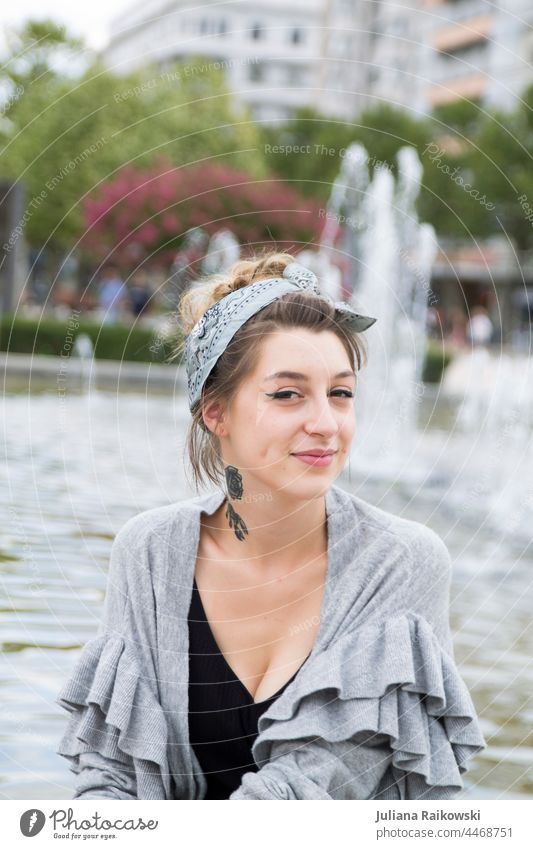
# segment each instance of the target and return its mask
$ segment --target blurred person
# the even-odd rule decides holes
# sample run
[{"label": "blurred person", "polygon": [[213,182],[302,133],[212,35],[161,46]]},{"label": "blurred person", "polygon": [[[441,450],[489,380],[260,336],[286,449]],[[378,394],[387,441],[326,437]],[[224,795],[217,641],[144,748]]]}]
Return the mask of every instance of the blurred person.
[{"label": "blurred person", "polygon": [[153,293],[153,289],[149,281],[148,272],[144,269],[138,269],[132,276],[128,287],[131,309],[133,315],[136,319],[143,314],[148,313],[150,309],[150,300]]},{"label": "blurred person", "polygon": [[209,240],[207,233],[200,227],[188,229],[184,236],[183,241],[179,251],[175,255],[170,271],[168,287],[172,301],[177,304],[194,276],[193,268],[202,256]]},{"label": "blurred person", "polygon": [[427,333],[429,337],[438,339],[442,337],[443,333],[443,322],[441,307],[429,306],[427,310],[426,327]]},{"label": "blurred person", "polygon": [[450,330],[445,340],[454,348],[458,348],[460,349],[466,347],[466,339],[467,317],[462,308],[458,307],[454,307],[451,312],[449,322]]},{"label": "blurred person", "polygon": [[42,304],[35,293],[26,289],[21,300],[21,313],[24,317],[33,318],[38,318],[42,316],[43,312]]},{"label": "blurred person", "polygon": [[492,322],[485,307],[478,305],[472,309],[470,318],[466,327],[466,335],[468,339],[474,347],[487,346],[492,340],[494,329]]},{"label": "blurred person", "polygon": [[97,295],[98,306],[102,312],[102,323],[114,323],[120,320],[124,315],[125,310],[132,305],[131,304],[126,284],[122,279],[116,265],[109,263],[102,269],[98,284]]}]

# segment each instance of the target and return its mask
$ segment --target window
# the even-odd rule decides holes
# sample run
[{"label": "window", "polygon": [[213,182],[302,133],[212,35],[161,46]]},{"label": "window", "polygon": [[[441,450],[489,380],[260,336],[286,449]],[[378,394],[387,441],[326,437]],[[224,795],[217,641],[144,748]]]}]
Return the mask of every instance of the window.
[{"label": "window", "polygon": [[[224,19],[218,20],[211,18],[205,18],[205,17],[200,20],[199,25],[199,30],[201,34],[207,35],[224,34],[226,25]],[[220,29],[222,24],[223,30]]]},{"label": "window", "polygon": [[265,80],[265,68],[263,63],[255,63],[249,66],[249,79],[254,82],[259,82]]},{"label": "window", "polygon": [[487,41],[476,44],[466,46],[449,53],[441,52],[439,55],[440,61],[436,71],[441,72],[441,78],[448,79],[456,78],[473,73],[480,73],[486,68],[487,58]]},{"label": "window", "polygon": [[389,25],[389,33],[399,35],[405,34],[408,30],[408,23],[406,19],[402,16],[398,16],[391,21]]},{"label": "window", "polygon": [[302,29],[298,27],[294,27],[291,31],[290,35],[290,39],[291,43],[295,44],[299,44],[303,42],[303,33]]},{"label": "window", "polygon": [[299,66],[288,66],[286,74],[287,80],[287,84],[292,85],[303,85],[305,81],[306,74],[305,69]]}]

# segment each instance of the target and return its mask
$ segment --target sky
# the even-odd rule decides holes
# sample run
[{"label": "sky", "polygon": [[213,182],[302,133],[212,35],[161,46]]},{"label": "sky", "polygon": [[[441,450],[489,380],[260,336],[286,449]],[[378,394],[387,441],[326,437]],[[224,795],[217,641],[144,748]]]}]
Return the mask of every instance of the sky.
[{"label": "sky", "polygon": [[2,3],[0,9],[0,47],[3,52],[5,46],[4,31],[5,26],[19,25],[29,18],[43,19],[49,17],[61,23],[65,24],[72,34],[84,37],[87,45],[95,49],[101,49],[108,41],[108,26],[111,19],[125,9],[136,4],[136,0],[90,0],[82,3],[71,0],[17,0],[16,3]]}]

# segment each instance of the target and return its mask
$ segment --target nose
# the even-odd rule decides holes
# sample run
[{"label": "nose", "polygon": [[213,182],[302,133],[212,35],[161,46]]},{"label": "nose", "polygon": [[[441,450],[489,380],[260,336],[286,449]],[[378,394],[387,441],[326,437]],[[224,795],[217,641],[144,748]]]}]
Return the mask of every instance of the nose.
[{"label": "nose", "polygon": [[307,433],[319,433],[327,436],[337,433],[339,429],[339,423],[336,416],[332,410],[330,405],[329,398],[324,400],[317,400],[312,403],[311,408],[312,412],[308,417],[304,428]]}]

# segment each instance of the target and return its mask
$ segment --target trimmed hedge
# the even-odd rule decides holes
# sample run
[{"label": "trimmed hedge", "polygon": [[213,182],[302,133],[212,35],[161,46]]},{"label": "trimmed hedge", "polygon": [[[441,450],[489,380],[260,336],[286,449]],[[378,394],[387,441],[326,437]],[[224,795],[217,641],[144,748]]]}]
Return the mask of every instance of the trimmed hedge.
[{"label": "trimmed hedge", "polygon": [[67,356],[72,354],[75,339],[81,333],[87,334],[93,343],[95,359],[121,360],[143,362],[164,362],[178,340],[176,336],[171,343],[160,338],[155,331],[146,328],[121,324],[100,324],[83,320],[72,316],[64,320],[52,318],[37,319],[4,315],[0,322],[0,351],[8,351],[12,353],[39,354],[61,356]]},{"label": "trimmed hedge", "polygon": [[428,339],[422,377],[422,381],[429,383],[440,383],[444,372],[446,368],[453,358],[449,350],[445,349],[442,344]]}]

